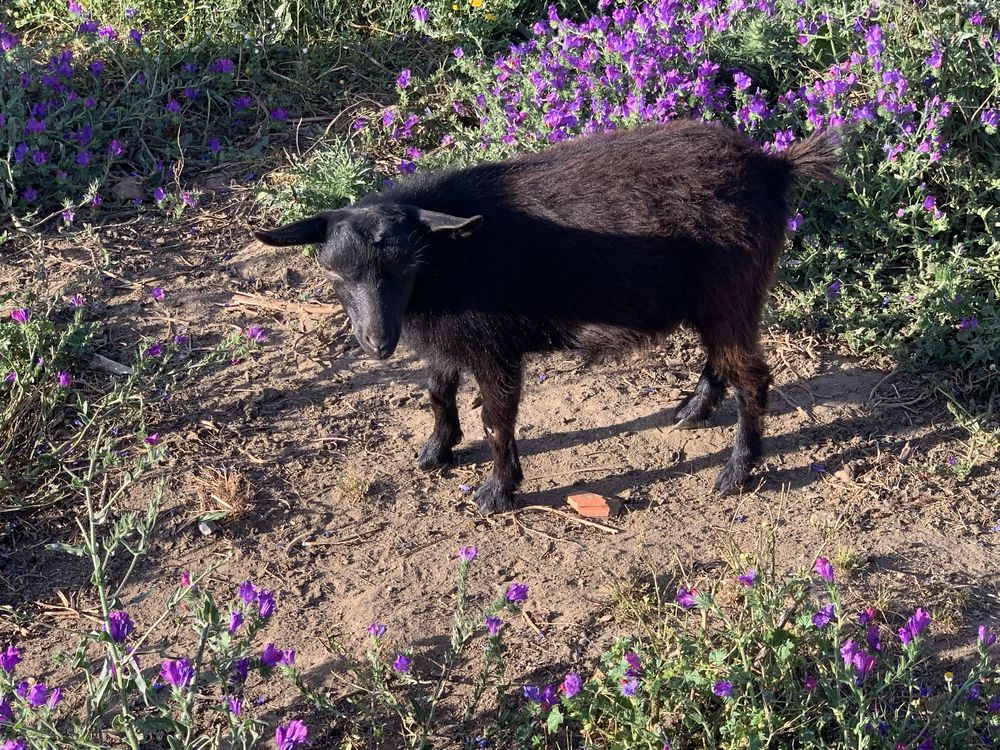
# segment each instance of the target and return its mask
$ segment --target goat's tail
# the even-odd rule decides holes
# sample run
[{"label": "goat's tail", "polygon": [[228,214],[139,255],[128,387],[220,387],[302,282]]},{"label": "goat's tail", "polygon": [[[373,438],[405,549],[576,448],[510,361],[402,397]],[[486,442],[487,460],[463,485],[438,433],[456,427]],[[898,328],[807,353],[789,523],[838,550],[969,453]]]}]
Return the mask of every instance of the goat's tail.
[{"label": "goat's tail", "polygon": [[778,155],[790,168],[793,180],[800,185],[813,179],[839,184],[846,184],[846,181],[834,172],[840,164],[839,152],[842,142],[841,132],[834,128],[813,134],[804,140],[794,142],[783,152]]}]

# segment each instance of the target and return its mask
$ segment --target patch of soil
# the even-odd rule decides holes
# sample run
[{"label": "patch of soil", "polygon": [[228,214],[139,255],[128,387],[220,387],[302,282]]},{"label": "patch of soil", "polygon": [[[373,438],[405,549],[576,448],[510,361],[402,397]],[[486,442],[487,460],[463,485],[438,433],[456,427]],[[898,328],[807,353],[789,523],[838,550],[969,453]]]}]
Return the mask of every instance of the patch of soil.
[{"label": "patch of soil", "polygon": [[[453,467],[426,475],[415,467],[415,455],[432,426],[420,363],[404,348],[388,363],[364,359],[342,317],[312,314],[313,304],[336,304],[310,259],[298,252],[272,250],[254,242],[238,213],[226,206],[165,227],[144,218],[82,238],[45,242],[46,273],[54,278],[81,264],[91,267],[91,297],[110,326],[105,355],[116,360],[139,337],[189,333],[197,345],[258,323],[270,334],[262,352],[220,370],[165,403],[157,428],[169,450],[166,497],[155,548],[137,573],[132,592],[153,591],[137,615],[140,628],[153,620],[183,570],[213,569],[210,585],[219,596],[248,578],[277,591],[280,607],[267,636],[281,647],[294,647],[309,681],[327,682],[334,663],[322,646],[331,631],[355,656],[364,653],[369,622],[384,622],[392,648],[414,644],[420,667],[439,657],[451,625],[457,549],[477,545],[470,586],[481,602],[515,580],[531,587],[525,617],[507,624],[513,683],[557,680],[570,667],[585,671],[613,637],[631,629],[613,603],[612,590],[636,575],[674,583],[717,573],[735,549],[752,550],[766,527],[776,529],[778,570],[807,566],[822,549],[858,558],[852,589],[859,602],[879,592],[900,617],[916,603],[936,605],[941,646],[971,642],[977,622],[996,618],[999,503],[995,453],[979,450],[970,478],[960,482],[945,469],[948,456],[967,457],[966,437],[924,382],[870,367],[804,337],[774,334],[765,341],[775,379],[765,437],[766,460],[742,496],[718,498],[711,486],[731,450],[736,410],[728,399],[708,430],[671,431],[672,408],[695,384],[704,360],[693,335],[681,333],[659,348],[616,361],[588,365],[566,353],[529,361],[517,432],[525,476],[519,512],[481,517],[465,487],[480,484],[490,469],[472,382],[464,381],[458,397],[465,438]],[[80,626],[30,602],[56,603],[60,591],[80,610],[93,607],[80,563],[12,535],[4,550],[5,602],[42,616],[3,628],[27,646],[68,647],[67,634]],[[193,520],[206,471],[237,472],[248,480],[250,511],[204,535]],[[599,526],[581,524],[565,505],[566,496],[579,490],[622,499],[625,512]],[[23,284],[39,275],[26,256],[6,266],[2,280]],[[95,242],[116,262],[99,274],[90,258]],[[141,508],[152,490],[144,482],[130,500]],[[153,304],[148,289],[155,284],[168,291],[163,303]],[[290,691],[271,700],[277,708],[294,699]],[[467,686],[457,685],[452,701],[456,706]]]}]

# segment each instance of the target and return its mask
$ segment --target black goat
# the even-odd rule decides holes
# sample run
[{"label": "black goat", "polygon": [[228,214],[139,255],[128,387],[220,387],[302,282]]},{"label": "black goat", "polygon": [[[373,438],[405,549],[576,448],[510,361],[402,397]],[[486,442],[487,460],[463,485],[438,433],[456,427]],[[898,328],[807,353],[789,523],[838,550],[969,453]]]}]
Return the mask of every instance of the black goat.
[{"label": "black goat", "polygon": [[596,352],[651,343],[684,322],[699,332],[708,358],[696,390],[678,406],[679,427],[699,427],[719,404],[728,382],[737,392],[738,422],[734,451],[714,484],[724,494],[743,484],[761,453],[762,422],[771,376],[758,342],[761,312],[784,241],[790,188],[810,178],[835,182],[837,138],[818,133],[778,154],[767,154],[742,135],[714,124],[680,122],[584,137],[532,154],[464,169],[416,175],[350,206],[255,235],[270,245],[324,243],[318,259],[350,317],[358,342],[370,354],[382,360],[394,353],[401,334],[430,365],[429,390],[435,425],[417,460],[425,471],[448,464],[462,436],[455,398],[461,370],[472,372],[482,392],[482,420],[494,459],[493,474],[475,493],[481,513],[515,508],[514,492],[523,477],[514,436],[525,354],[565,348]]}]

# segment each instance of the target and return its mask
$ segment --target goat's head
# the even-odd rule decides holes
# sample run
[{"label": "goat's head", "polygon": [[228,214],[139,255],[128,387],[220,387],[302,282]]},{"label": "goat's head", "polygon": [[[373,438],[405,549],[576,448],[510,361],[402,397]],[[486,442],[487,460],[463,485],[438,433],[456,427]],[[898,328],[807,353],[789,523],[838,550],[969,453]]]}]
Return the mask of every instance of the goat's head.
[{"label": "goat's head", "polygon": [[376,204],[330,211],[269,231],[255,232],[255,236],[265,244],[279,246],[306,244],[323,244],[317,260],[351,319],[356,339],[366,352],[379,359],[385,359],[395,351],[401,333],[402,321],[430,236],[465,237],[475,231],[483,221],[481,216],[464,218],[422,209],[410,205]]}]

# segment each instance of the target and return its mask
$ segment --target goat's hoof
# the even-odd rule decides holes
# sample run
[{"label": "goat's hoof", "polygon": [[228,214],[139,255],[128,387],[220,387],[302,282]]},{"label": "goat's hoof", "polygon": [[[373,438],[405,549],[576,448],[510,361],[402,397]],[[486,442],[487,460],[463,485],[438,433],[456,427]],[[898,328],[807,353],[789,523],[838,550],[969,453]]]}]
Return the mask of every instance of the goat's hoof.
[{"label": "goat's hoof", "polygon": [[479,487],[475,494],[479,512],[484,515],[513,510],[517,505],[513,490],[503,488],[495,479],[491,477]]},{"label": "goat's hoof", "polygon": [[431,437],[424,445],[418,457],[417,462],[419,468],[424,471],[429,471],[445,467],[454,462],[454,454],[452,448],[446,445],[437,438]]},{"label": "goat's hoof", "polygon": [[678,421],[673,425],[672,429],[685,430],[702,429],[714,426],[710,419],[706,418],[699,418],[695,416],[690,416],[686,417],[677,417]]},{"label": "goat's hoof", "polygon": [[749,469],[740,466],[730,461],[725,466],[716,478],[714,486],[716,492],[721,495],[727,495],[732,493],[745,484],[749,478],[750,474]]}]

